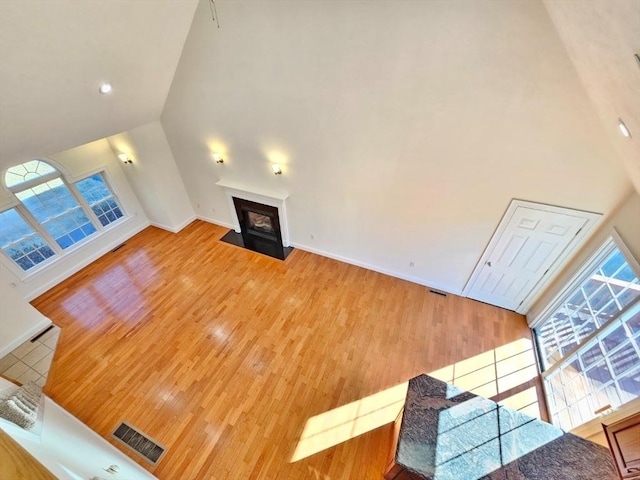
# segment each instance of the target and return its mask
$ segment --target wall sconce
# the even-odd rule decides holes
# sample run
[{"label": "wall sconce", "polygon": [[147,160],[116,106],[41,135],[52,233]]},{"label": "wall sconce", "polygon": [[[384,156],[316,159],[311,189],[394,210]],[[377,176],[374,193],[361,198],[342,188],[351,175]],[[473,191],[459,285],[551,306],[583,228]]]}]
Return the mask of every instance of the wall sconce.
[{"label": "wall sconce", "polygon": [[275,175],[280,175],[282,174],[282,170],[280,166],[277,164],[272,164],[272,170]]},{"label": "wall sconce", "polygon": [[122,153],[118,155],[118,158],[125,164],[132,164],[133,162],[128,156],[127,154],[123,153]]},{"label": "wall sconce", "polygon": [[222,164],[224,163],[224,159],[223,159],[221,154],[219,153],[212,153],[211,155],[216,164]]},{"label": "wall sconce", "polygon": [[618,127],[621,133],[624,137],[629,138],[631,137],[630,131],[622,120],[623,119],[618,118]]}]

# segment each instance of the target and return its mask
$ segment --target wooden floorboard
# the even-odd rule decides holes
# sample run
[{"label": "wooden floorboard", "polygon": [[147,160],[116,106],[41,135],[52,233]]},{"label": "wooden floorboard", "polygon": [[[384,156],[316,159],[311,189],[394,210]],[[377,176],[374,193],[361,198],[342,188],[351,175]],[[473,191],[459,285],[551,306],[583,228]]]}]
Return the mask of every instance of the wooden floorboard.
[{"label": "wooden floorboard", "polygon": [[107,254],[31,303],[63,329],[45,391],[50,397],[120,449],[109,436],[122,419],[137,427],[168,448],[157,467],[138,461],[161,479],[319,479],[323,480],[380,479],[384,469],[391,429],[390,423],[294,462],[290,462],[309,419],[393,387],[416,375],[440,369],[520,339],[531,339],[524,316],[452,295],[438,297],[427,288],[296,249],[284,262],[235,247],[217,240],[228,230],[197,220],[176,235],[151,227],[127,241],[123,248]]}]

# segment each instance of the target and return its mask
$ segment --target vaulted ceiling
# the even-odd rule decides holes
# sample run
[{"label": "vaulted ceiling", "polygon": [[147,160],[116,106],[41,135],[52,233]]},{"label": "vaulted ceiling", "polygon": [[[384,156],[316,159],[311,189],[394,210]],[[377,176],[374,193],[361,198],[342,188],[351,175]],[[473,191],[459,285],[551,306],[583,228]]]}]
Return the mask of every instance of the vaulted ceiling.
[{"label": "vaulted ceiling", "polygon": [[[197,0],[164,0],[142,1],[120,0],[83,2],[74,0],[3,0],[0,4],[0,165],[5,166],[38,156],[47,155],[159,119],[197,6]],[[640,135],[640,71],[632,56],[640,51],[640,3],[636,0],[543,0],[594,105],[619,157],[611,161],[623,163],[636,189],[640,192],[640,158],[638,146]],[[617,118],[622,116],[634,135],[632,139],[621,139],[616,129]],[[101,96],[96,91],[102,81],[112,82],[114,94]]]},{"label": "vaulted ceiling", "polygon": [[[0,157],[3,167],[41,155],[48,155],[153,121],[159,118],[170,87],[197,4],[197,0],[163,0],[143,1],[119,0],[97,1],[57,0],[44,1],[2,0],[0,4]],[[104,81],[111,82],[114,90],[111,95],[99,96],[98,87]]]}]

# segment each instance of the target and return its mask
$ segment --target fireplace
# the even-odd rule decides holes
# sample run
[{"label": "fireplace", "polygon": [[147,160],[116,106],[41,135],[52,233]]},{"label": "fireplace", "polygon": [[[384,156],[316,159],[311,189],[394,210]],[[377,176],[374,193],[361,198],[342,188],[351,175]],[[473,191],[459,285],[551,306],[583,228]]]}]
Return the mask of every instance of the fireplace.
[{"label": "fireplace", "polygon": [[284,260],[293,249],[289,244],[289,240],[285,202],[288,195],[281,192],[268,191],[236,185],[221,181],[215,184],[223,188],[227,197],[232,217],[234,221],[234,228],[220,239],[223,241],[279,259]]},{"label": "fireplace", "polygon": [[267,205],[235,197],[233,197],[233,201],[240,227],[242,239],[245,248],[283,260],[285,256],[277,207]]}]

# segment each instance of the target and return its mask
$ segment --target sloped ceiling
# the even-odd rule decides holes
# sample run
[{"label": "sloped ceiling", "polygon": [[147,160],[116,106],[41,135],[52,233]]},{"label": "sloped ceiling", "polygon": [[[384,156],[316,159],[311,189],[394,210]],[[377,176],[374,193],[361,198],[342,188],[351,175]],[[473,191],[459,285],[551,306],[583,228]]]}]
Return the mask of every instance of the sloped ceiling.
[{"label": "sloped ceiling", "polygon": [[[640,193],[640,66],[633,56],[640,53],[640,0],[544,0],[545,6],[565,46],[590,99],[595,107],[604,128],[627,170],[636,190]],[[624,138],[617,129],[618,118],[622,118],[632,134],[632,138]]]},{"label": "sloped ceiling", "polygon": [[[159,119],[197,4],[197,0],[106,1],[51,0],[45,1],[1,0],[0,8],[0,166],[6,166],[38,156],[48,155]],[[99,95],[97,89],[102,81],[112,82],[114,90],[110,95]]]},{"label": "sloped ceiling", "polygon": [[[5,166],[38,156],[47,155],[136,127],[159,119],[198,1],[194,0],[155,0],[151,1],[1,0],[0,6],[0,166]],[[621,158],[636,189],[640,192],[640,71],[633,61],[633,53],[640,52],[640,3],[636,0],[544,0],[545,5],[594,104],[611,141]],[[617,116],[623,117],[635,136],[630,140],[621,138],[616,128]],[[106,79],[114,84],[114,93],[106,97],[96,94],[97,86]]]}]

